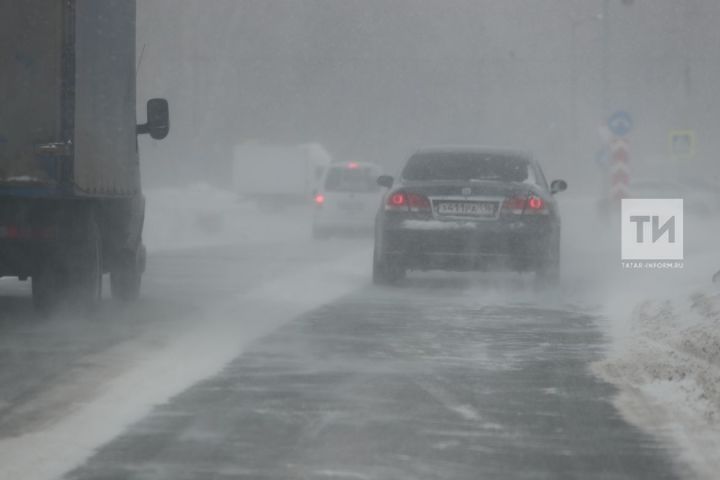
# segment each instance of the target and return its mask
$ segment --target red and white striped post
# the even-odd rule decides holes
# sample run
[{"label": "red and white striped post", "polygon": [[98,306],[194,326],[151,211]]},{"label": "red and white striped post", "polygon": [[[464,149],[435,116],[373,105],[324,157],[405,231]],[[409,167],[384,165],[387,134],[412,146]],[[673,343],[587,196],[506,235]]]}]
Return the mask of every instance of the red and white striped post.
[{"label": "red and white striped post", "polygon": [[610,150],[609,175],[610,175],[610,199],[618,204],[623,198],[627,198],[630,192],[630,170],[629,166],[630,158],[630,153],[628,141],[622,137],[616,137],[611,141]]},{"label": "red and white striped post", "polygon": [[619,206],[622,199],[628,197],[630,190],[629,186],[630,182],[630,170],[629,166],[630,158],[630,152],[627,137],[633,127],[633,121],[631,115],[625,111],[621,110],[615,112],[608,118],[607,125],[609,131],[613,136],[610,141],[609,176],[609,200],[617,206]]}]

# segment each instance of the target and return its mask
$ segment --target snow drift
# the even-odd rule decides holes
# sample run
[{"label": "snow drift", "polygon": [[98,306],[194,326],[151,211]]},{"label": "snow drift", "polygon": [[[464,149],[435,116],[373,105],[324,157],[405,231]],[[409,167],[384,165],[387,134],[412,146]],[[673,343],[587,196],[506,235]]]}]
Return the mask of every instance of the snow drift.
[{"label": "snow drift", "polygon": [[702,478],[715,478],[720,467],[720,457],[716,456],[720,448],[720,293],[708,289],[679,294],[674,297],[643,301],[633,309],[628,318],[628,335],[616,351],[611,352],[608,358],[594,365],[593,370],[602,378],[621,388],[616,404],[623,414],[634,423],[680,447],[681,459],[688,463]]}]

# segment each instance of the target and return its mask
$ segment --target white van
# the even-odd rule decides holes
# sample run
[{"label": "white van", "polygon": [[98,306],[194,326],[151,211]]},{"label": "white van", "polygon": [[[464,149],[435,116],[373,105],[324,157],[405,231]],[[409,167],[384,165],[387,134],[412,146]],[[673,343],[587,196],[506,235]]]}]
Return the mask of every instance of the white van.
[{"label": "white van", "polygon": [[313,234],[314,238],[326,238],[334,234],[345,233],[367,233],[372,232],[374,225],[374,218],[383,194],[382,188],[377,185],[377,178],[383,173],[379,166],[369,163],[349,162],[347,163],[332,163],[326,168],[319,187],[314,196]]},{"label": "white van", "polygon": [[234,189],[239,199],[255,201],[261,208],[275,209],[300,205],[307,206],[307,199],[318,189],[320,180],[326,167],[331,164],[331,156],[320,144],[290,145],[269,145],[253,143],[237,145],[234,149]]}]

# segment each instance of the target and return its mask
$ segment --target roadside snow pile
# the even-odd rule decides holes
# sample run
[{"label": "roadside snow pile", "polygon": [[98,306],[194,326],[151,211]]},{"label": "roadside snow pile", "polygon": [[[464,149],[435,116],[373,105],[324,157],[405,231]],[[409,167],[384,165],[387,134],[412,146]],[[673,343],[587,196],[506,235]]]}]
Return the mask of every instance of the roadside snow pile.
[{"label": "roadside snow pile", "polygon": [[289,235],[296,235],[300,238],[310,238],[308,209],[299,207],[271,213],[261,213],[252,202],[238,202],[236,196],[231,192],[204,184],[197,184],[183,188],[147,189],[146,194],[147,203],[144,239],[147,248],[151,251],[225,245],[240,243],[272,241],[273,238],[285,238]]},{"label": "roadside snow pile", "polygon": [[682,452],[682,459],[703,478],[716,478],[720,468],[720,363],[720,293],[707,289],[701,289],[689,294],[680,294],[661,300],[646,300],[633,310],[622,339],[616,343],[617,349],[609,354],[609,358],[592,366],[596,374],[621,388],[616,403],[621,412],[631,421],[679,446]]}]

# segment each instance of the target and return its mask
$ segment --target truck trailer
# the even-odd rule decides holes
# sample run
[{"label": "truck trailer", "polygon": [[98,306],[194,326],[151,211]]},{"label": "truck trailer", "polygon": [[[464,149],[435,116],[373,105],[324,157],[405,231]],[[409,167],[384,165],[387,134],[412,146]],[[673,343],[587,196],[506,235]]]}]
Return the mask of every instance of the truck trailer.
[{"label": "truck trailer", "polygon": [[145,266],[145,250],[142,240],[145,203],[141,188],[137,135],[148,134],[159,141],[169,132],[168,102],[162,98],[147,101],[147,122],[138,126],[136,115],[136,2],[132,0],[13,0],[0,3],[0,99],[0,275],[32,281],[32,301],[39,310],[49,310],[65,299],[92,307],[101,299],[103,273],[109,273],[112,296],[125,302],[137,299]]}]

